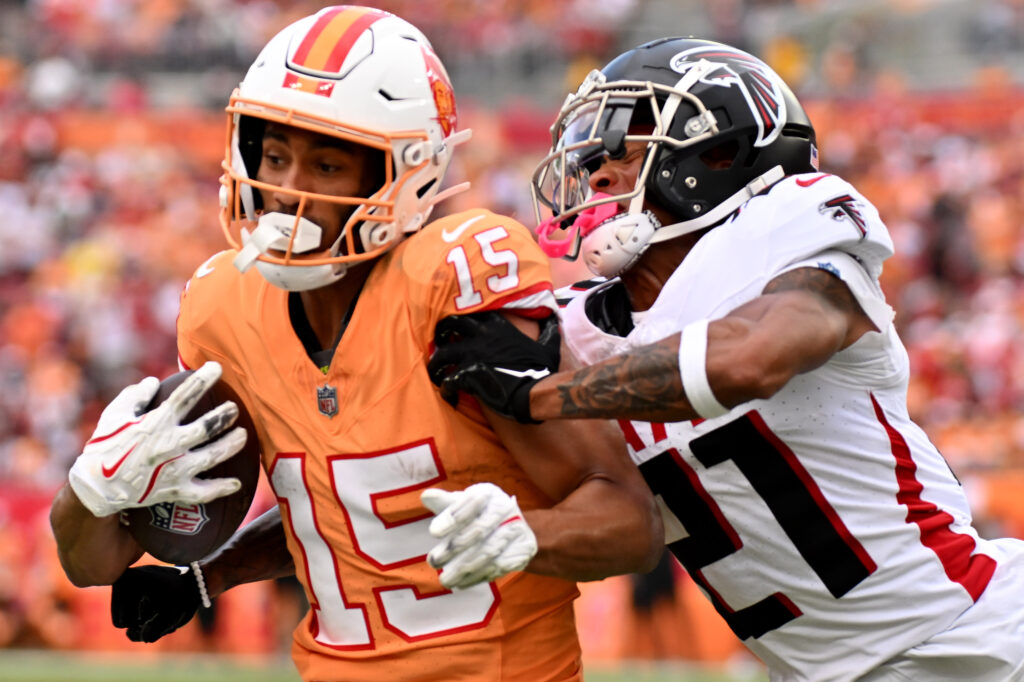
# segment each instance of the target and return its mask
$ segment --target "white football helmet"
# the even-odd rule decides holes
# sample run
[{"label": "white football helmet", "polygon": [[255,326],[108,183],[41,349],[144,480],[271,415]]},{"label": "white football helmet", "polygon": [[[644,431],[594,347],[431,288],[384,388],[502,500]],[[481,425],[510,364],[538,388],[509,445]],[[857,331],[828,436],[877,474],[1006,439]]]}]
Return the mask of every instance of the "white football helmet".
[{"label": "white football helmet", "polygon": [[[268,281],[286,290],[299,291],[322,287],[343,277],[349,263],[377,258],[405,235],[422,228],[436,203],[467,186],[463,185],[438,193],[450,160],[453,147],[469,138],[469,130],[456,133],[456,105],[449,77],[425,36],[411,24],[383,10],[356,6],[332,6],[293,23],[269,41],[231,97],[226,109],[228,122],[226,153],[221,181],[221,225],[230,244],[240,251],[234,262],[243,273],[254,264]],[[278,187],[255,180],[262,155],[262,133],[267,121],[296,127],[379,150],[384,155],[384,183],[367,197],[329,196]],[[303,217],[304,206],[315,199],[355,207],[336,241],[319,254],[295,259],[297,254],[310,254],[320,249],[320,227]],[[263,212],[259,190],[283,192],[299,197],[297,215]]]}]

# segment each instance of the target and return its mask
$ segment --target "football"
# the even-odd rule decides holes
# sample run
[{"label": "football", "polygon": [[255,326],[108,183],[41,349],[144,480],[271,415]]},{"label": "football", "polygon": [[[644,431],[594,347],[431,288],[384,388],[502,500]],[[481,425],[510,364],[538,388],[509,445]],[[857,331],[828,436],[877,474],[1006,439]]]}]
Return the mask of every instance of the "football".
[{"label": "football", "polygon": [[[238,394],[224,380],[218,380],[183,419],[181,423],[190,423],[225,401],[233,400],[240,410],[235,425],[247,429],[247,439],[244,448],[227,460],[200,474],[200,478],[236,477],[241,481],[241,488],[237,492],[204,504],[161,503],[124,511],[122,518],[135,540],[152,556],[165,562],[181,565],[204,557],[222,545],[243,522],[257,489],[260,465],[260,450],[253,422]],[[192,371],[183,371],[164,379],[148,408],[152,409],[161,404]]]}]

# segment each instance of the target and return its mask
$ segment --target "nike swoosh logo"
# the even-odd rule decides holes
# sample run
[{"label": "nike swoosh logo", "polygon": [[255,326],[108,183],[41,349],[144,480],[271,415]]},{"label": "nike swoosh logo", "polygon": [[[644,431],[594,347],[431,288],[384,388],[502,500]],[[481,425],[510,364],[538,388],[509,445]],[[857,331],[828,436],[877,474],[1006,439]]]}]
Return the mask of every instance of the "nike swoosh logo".
[{"label": "nike swoosh logo", "polygon": [[805,180],[799,178],[795,180],[796,184],[803,188],[809,187],[828,176],[828,174],[821,174],[819,176]]},{"label": "nike swoosh logo", "polygon": [[541,379],[550,375],[550,371],[546,369],[540,370],[529,369],[521,371],[514,370],[506,368],[494,367],[495,371],[509,375],[518,378],[522,378],[526,377],[537,380]]},{"label": "nike swoosh logo", "polygon": [[104,476],[108,478],[112,477],[138,444],[134,444],[112,467],[102,466],[101,469]]},{"label": "nike swoosh logo", "polygon": [[464,222],[452,230],[442,230],[442,238],[445,242],[449,243],[453,242],[460,237],[461,234],[472,225],[484,217],[484,215],[479,215]]},{"label": "nike swoosh logo", "polygon": [[198,267],[195,273],[195,278],[202,278],[210,274],[214,271],[214,267],[210,267],[210,263],[220,254],[216,254],[208,259],[202,264]]}]

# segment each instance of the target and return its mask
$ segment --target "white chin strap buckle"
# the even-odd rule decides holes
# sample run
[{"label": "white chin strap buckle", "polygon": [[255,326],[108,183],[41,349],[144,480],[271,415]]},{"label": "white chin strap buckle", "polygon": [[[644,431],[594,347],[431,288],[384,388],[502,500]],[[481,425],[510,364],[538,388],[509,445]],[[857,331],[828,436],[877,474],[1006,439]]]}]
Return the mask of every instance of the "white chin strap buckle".
[{"label": "white chin strap buckle", "polygon": [[277,212],[271,212],[260,215],[257,227],[251,234],[243,229],[242,236],[243,247],[232,261],[236,268],[244,274],[261,255],[269,255],[270,250],[280,251],[282,255],[287,252],[293,229],[297,231],[291,249],[292,254],[301,254],[316,250],[320,247],[322,232],[320,227],[308,219]]},{"label": "white chin strap buckle", "polygon": [[655,232],[661,225],[657,218],[649,211],[634,213],[622,213],[604,222],[583,238],[581,252],[583,258],[589,270],[597,276],[615,277],[634,263],[647,248]]}]

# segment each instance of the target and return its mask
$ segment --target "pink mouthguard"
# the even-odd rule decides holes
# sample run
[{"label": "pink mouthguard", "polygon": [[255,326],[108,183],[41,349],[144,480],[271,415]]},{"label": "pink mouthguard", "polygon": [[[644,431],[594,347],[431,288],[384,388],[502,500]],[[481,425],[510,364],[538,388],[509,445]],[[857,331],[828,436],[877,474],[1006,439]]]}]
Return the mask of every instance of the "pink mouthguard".
[{"label": "pink mouthguard", "polygon": [[[561,229],[560,221],[556,222],[554,217],[541,222],[537,228],[538,242],[543,251],[552,258],[565,256],[575,241],[575,234],[585,237],[601,224],[620,212],[617,204],[613,202],[608,202],[589,208],[577,215],[571,226],[567,230],[568,234],[562,239],[552,239],[548,236]],[[593,201],[612,197],[604,193],[596,193],[589,200]]]}]

